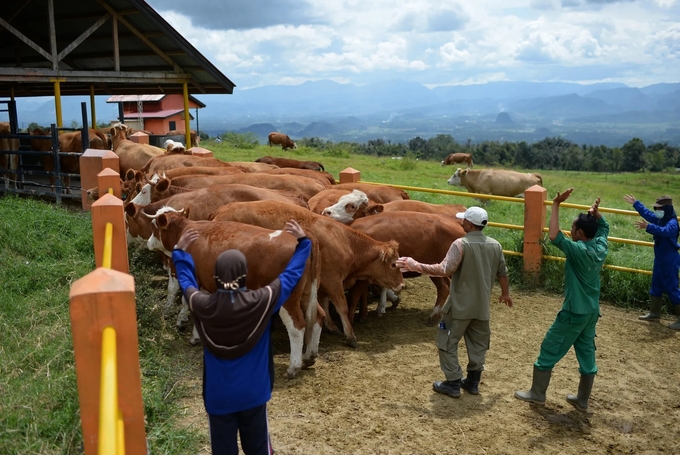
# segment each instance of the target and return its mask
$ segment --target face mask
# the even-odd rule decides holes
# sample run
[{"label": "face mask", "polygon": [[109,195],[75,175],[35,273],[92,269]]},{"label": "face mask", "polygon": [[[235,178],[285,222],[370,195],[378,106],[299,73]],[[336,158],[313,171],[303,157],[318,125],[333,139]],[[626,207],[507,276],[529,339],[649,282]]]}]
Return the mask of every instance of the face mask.
[{"label": "face mask", "polygon": [[655,216],[660,219],[664,217],[665,213],[663,210],[657,210],[655,211],[654,212]]}]

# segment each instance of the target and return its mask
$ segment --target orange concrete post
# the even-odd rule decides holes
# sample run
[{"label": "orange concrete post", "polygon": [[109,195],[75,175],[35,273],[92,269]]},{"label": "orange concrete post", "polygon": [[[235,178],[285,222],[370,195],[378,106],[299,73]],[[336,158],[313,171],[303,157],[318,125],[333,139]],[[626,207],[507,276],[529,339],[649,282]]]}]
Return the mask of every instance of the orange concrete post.
[{"label": "orange concrete post", "polygon": [[192,153],[191,154],[195,156],[208,157],[214,157],[213,152],[204,148],[198,147],[191,147],[191,148],[187,150]]},{"label": "orange concrete post", "polygon": [[122,200],[122,197],[120,175],[119,173],[109,168],[107,168],[97,174],[98,179],[98,183],[99,195],[101,196],[108,193],[109,188],[113,188],[113,195]]},{"label": "orange concrete post", "polygon": [[361,173],[357,170],[349,167],[340,172],[339,177],[340,183],[352,183],[360,181]]},{"label": "orange concrete post", "polygon": [[536,279],[540,273],[543,251],[541,241],[543,237],[543,229],[546,223],[546,207],[543,202],[547,199],[547,190],[539,185],[534,185],[525,191],[524,230],[523,260],[524,264],[524,272]]},{"label": "orange concrete post", "polygon": [[116,330],[117,354],[118,405],[124,421],[125,454],[147,454],[141,383],[135,300],[134,280],[132,276],[112,269],[99,268],[73,283],[70,293],[70,313],[84,448],[86,455],[93,455],[97,454],[102,341],[102,332],[105,327],[111,326]]},{"label": "orange concrete post", "polygon": [[148,134],[141,132],[136,132],[131,135],[129,139],[133,142],[140,144],[149,144],[149,138]]},{"label": "orange concrete post", "polygon": [[98,174],[107,167],[117,172],[120,172],[118,156],[112,150],[103,150],[87,149],[79,158],[81,176],[82,200],[81,198],[83,210],[89,211],[92,204],[87,195],[87,190],[94,188],[98,188]]},{"label": "orange concrete post", "polygon": [[111,222],[113,226],[112,253],[111,268],[128,274],[129,270],[127,240],[123,201],[112,195],[108,194],[104,194],[96,201],[91,205],[93,237],[96,266],[101,268],[103,261],[104,244],[106,224]]}]

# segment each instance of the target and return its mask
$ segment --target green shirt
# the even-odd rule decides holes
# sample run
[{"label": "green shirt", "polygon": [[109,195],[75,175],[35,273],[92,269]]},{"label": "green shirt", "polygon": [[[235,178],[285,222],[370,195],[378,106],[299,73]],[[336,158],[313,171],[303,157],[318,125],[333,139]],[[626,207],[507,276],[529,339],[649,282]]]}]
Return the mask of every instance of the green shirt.
[{"label": "green shirt", "polygon": [[565,298],[562,309],[578,314],[587,314],[599,312],[600,280],[600,272],[608,252],[608,243],[607,238],[609,231],[609,226],[603,217],[598,220],[598,229],[594,238],[587,241],[574,241],[566,237],[560,231],[551,243],[566,254],[565,277]]}]

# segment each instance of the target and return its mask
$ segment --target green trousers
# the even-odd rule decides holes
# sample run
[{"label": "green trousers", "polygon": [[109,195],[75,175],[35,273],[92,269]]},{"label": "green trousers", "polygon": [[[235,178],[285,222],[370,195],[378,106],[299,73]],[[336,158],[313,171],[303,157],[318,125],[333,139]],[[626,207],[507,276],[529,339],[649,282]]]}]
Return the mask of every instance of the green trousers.
[{"label": "green trousers", "polygon": [[548,370],[553,368],[565,355],[573,345],[579,365],[579,372],[584,375],[595,374],[597,370],[595,359],[595,348],[596,325],[599,318],[599,313],[583,314],[576,314],[565,310],[561,310],[546,334],[541,346],[540,352],[535,365],[539,370]]},{"label": "green trousers", "polygon": [[441,321],[445,324],[444,328],[439,328],[436,342],[439,352],[440,366],[447,380],[451,381],[463,378],[463,373],[458,360],[458,345],[460,340],[464,336],[468,355],[467,371],[482,371],[484,366],[486,353],[489,349],[490,337],[489,320],[465,319],[467,320],[455,319],[445,314]]}]

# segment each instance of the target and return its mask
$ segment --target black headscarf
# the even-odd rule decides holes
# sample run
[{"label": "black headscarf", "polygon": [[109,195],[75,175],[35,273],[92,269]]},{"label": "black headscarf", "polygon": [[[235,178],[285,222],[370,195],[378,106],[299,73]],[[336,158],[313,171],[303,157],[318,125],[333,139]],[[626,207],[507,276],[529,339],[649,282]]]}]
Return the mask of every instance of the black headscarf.
[{"label": "black headscarf", "polygon": [[262,336],[272,316],[280,291],[280,282],[278,278],[269,285],[254,291],[246,288],[247,265],[245,256],[239,250],[227,250],[219,255],[215,265],[215,276],[217,291],[210,295],[199,293],[193,294],[191,304],[196,328],[205,347],[217,357],[225,359],[234,359],[242,356],[253,348]]}]

